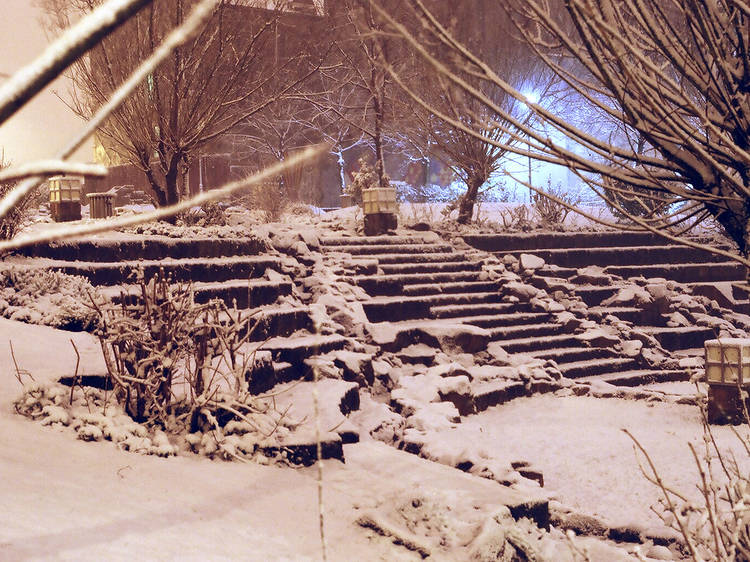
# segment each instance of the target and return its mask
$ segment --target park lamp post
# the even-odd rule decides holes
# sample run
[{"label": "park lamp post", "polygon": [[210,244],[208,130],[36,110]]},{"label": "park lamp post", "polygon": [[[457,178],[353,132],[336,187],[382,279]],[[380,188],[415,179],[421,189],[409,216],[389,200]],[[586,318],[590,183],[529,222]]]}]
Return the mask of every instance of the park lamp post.
[{"label": "park lamp post", "polygon": [[722,338],[705,341],[705,374],[708,385],[708,406],[707,417],[709,423],[744,423],[744,411],[749,402],[746,394],[750,388],[750,339],[744,338]]},{"label": "park lamp post", "polygon": [[81,195],[82,179],[78,177],[64,176],[55,176],[48,179],[49,199],[50,209],[53,219],[57,222],[73,221],[81,219]]}]

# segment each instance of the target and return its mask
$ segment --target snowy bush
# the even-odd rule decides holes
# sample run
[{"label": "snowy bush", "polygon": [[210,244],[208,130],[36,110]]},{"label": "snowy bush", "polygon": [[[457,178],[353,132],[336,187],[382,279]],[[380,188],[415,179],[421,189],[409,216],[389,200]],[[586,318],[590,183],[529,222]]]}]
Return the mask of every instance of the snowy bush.
[{"label": "snowy bush", "polygon": [[220,204],[210,200],[199,207],[180,213],[177,217],[177,226],[227,226],[227,218],[224,207]]},{"label": "snowy bush", "polygon": [[68,275],[58,271],[36,268],[11,268],[0,271],[0,313],[3,317],[30,323],[47,325],[62,329],[77,331],[95,329],[97,317],[93,309],[86,304],[86,295],[95,295],[95,290],[85,277]]},{"label": "snowy bush", "polygon": [[[352,182],[345,187],[345,192],[352,196],[354,202],[357,204],[362,204],[362,190],[380,187],[380,181],[376,171],[363,157],[359,161],[359,170],[354,173]],[[389,182],[388,176],[385,176],[385,180]]]},{"label": "snowy bush", "polygon": [[188,284],[174,284],[161,272],[148,281],[140,273],[137,279],[139,290],[137,295],[122,299],[119,305],[103,304],[97,307],[100,324],[97,334],[101,342],[105,360],[117,400],[134,420],[164,426],[178,412],[189,412],[190,417],[205,408],[218,391],[233,392],[239,397],[247,393],[253,372],[255,349],[248,342],[255,325],[254,318],[243,311],[229,308],[221,299],[199,304],[194,301],[192,287]]},{"label": "snowy bush", "polygon": [[[14,237],[21,229],[26,221],[30,218],[32,209],[37,202],[38,191],[27,194],[21,201],[11,208],[5,216],[0,221],[0,240],[8,240]],[[0,184],[0,198],[4,198],[9,193],[16,187],[16,181],[2,181]],[[10,166],[10,162],[6,161],[3,154],[0,158],[0,171]]]},{"label": "snowy bush", "polygon": [[532,207],[536,217],[544,228],[561,229],[564,224],[566,219],[570,212],[581,203],[581,199],[573,194],[569,193],[564,190],[559,182],[554,187],[548,177],[546,193],[563,202],[561,203],[543,194],[535,192],[532,196]]},{"label": "snowy bush", "polygon": [[280,412],[246,394],[240,397],[233,393],[217,393],[209,398],[204,397],[196,408],[186,408],[184,402],[165,423],[164,427],[134,421],[117,402],[112,392],[93,388],[77,386],[70,388],[59,383],[48,382],[42,384],[32,383],[25,386],[23,394],[13,402],[16,412],[50,427],[67,428],[83,441],[110,441],[123,450],[164,457],[176,455],[182,450],[221,460],[250,459],[264,464],[284,459],[280,440],[287,436],[294,425]]}]

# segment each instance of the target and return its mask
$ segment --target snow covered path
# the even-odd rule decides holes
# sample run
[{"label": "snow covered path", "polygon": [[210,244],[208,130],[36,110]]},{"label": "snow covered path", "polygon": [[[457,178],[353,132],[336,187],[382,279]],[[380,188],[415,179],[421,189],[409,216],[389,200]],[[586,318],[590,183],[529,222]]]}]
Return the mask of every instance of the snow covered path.
[{"label": "snow covered path", "polygon": [[[37,381],[48,380],[61,373],[73,375],[76,357],[68,340],[73,337],[82,356],[81,374],[101,373],[104,367],[96,340],[88,334],[76,334],[0,319],[0,501],[0,559],[7,560],[320,560],[315,473],[313,469],[288,469],[236,463],[223,463],[195,457],[159,458],[119,451],[112,443],[86,443],[76,440],[74,432],[45,428],[13,413],[12,400],[21,393],[7,342],[11,338],[19,366],[31,372]],[[391,559],[394,546],[384,539],[368,540],[369,533],[355,524],[352,495],[327,488],[325,499],[329,513],[326,520],[332,560],[356,560],[358,552],[370,552],[373,559]],[[356,487],[357,475],[351,474],[351,493]],[[347,470],[331,463],[329,471]]]}]

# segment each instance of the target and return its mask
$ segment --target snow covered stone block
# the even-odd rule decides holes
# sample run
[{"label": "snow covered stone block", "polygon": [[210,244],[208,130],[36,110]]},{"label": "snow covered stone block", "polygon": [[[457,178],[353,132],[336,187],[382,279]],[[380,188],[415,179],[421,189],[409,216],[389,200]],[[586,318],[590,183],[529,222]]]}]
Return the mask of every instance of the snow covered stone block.
[{"label": "snow covered stone block", "polygon": [[397,351],[414,344],[423,343],[434,348],[440,348],[445,354],[468,353],[477,353],[486,349],[491,337],[489,330],[467,324],[449,323],[441,321],[425,321],[417,323],[392,324],[385,322],[367,325],[367,330],[371,336],[374,343],[389,351]]},{"label": "snow covered stone block", "polygon": [[526,391],[524,384],[520,382],[494,381],[475,385],[473,392],[475,412],[481,412],[491,407],[505,403],[515,398],[525,395]]},{"label": "snow covered stone block", "polygon": [[744,421],[743,402],[749,407],[748,390],[750,386],[750,339],[744,338],[722,338],[705,341],[705,367],[706,379],[709,385],[708,400],[708,423],[740,423]]},{"label": "snow covered stone block", "polygon": [[531,254],[522,253],[520,257],[520,263],[523,270],[534,270],[541,269],[545,264],[545,260],[535,255]]},{"label": "snow covered stone block", "polygon": [[[295,435],[288,438],[279,446],[267,446],[259,448],[266,456],[275,457],[282,454],[290,464],[305,466],[311,466],[317,462],[317,442],[313,435]],[[321,459],[335,459],[344,462],[343,442],[341,436],[336,433],[324,433],[320,439]]]}]

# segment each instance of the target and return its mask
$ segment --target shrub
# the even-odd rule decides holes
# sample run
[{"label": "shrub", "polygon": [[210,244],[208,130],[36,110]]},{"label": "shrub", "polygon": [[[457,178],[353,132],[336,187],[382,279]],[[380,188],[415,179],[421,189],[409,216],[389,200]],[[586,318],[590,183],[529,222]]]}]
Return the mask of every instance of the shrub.
[{"label": "shrub", "polygon": [[[619,182],[613,181],[610,187],[604,187],[605,203],[614,217],[621,222],[630,222],[628,215],[640,218],[649,218],[667,215],[671,205],[676,198],[667,194],[662,193],[656,194],[650,190],[625,185]],[[625,213],[621,212],[617,207],[621,208]]]},{"label": "shrub", "polygon": [[93,330],[97,324],[97,314],[82,300],[82,296],[93,295],[95,290],[88,280],[80,276],[68,275],[59,271],[40,268],[11,268],[0,271],[0,314],[7,318],[74,331]]},{"label": "shrub", "polygon": [[224,208],[221,204],[214,201],[208,201],[198,208],[194,208],[188,211],[181,213],[177,216],[177,224],[184,226],[227,226],[227,218]]},{"label": "shrub", "polygon": [[524,204],[501,210],[500,215],[504,228],[510,230],[530,231],[532,228],[531,214],[528,207]]},{"label": "shrub", "polygon": [[277,182],[267,182],[259,184],[255,184],[251,186],[240,195],[233,198],[233,204],[241,206],[251,210],[256,210],[262,213],[262,219],[267,222],[274,222],[279,220],[287,208],[289,202],[283,195]]},{"label": "shrub", "polygon": [[[352,182],[345,187],[345,192],[353,197],[354,202],[360,206],[362,203],[362,190],[376,188],[380,186],[380,182],[377,174],[375,170],[364,158],[360,158],[359,163],[359,170],[354,173]],[[386,176],[385,180],[389,183],[390,179]]]},{"label": "shrub", "polygon": [[555,197],[566,204],[560,203],[541,193],[535,192],[532,196],[532,205],[533,211],[540,222],[542,227],[549,228],[558,229],[562,228],[567,217],[573,208],[581,203],[581,199],[565,191],[559,182],[554,188],[549,177],[547,183],[547,193]]},{"label": "shrub", "polygon": [[[38,198],[38,192],[31,192],[18,202],[0,221],[0,239],[4,240],[8,240],[14,237],[20,230],[30,216],[36,198]],[[16,180],[0,182],[0,198],[3,198],[14,189],[17,184]],[[0,156],[0,171],[10,166],[10,161],[5,161],[4,154]]]},{"label": "shrub", "polygon": [[[248,393],[255,350],[249,347],[248,341],[255,325],[252,316],[239,310],[228,308],[221,299],[199,304],[194,301],[192,287],[188,284],[174,284],[161,272],[147,282],[139,272],[137,282],[140,290],[137,295],[124,295],[118,305],[97,303],[96,307],[100,320],[99,337],[116,398],[127,414],[137,421],[164,426],[172,416],[181,413],[194,420],[209,403],[227,412],[227,392],[238,398]],[[216,414],[209,412],[205,416],[217,418]],[[216,400],[219,395],[223,396],[221,404]]]}]

